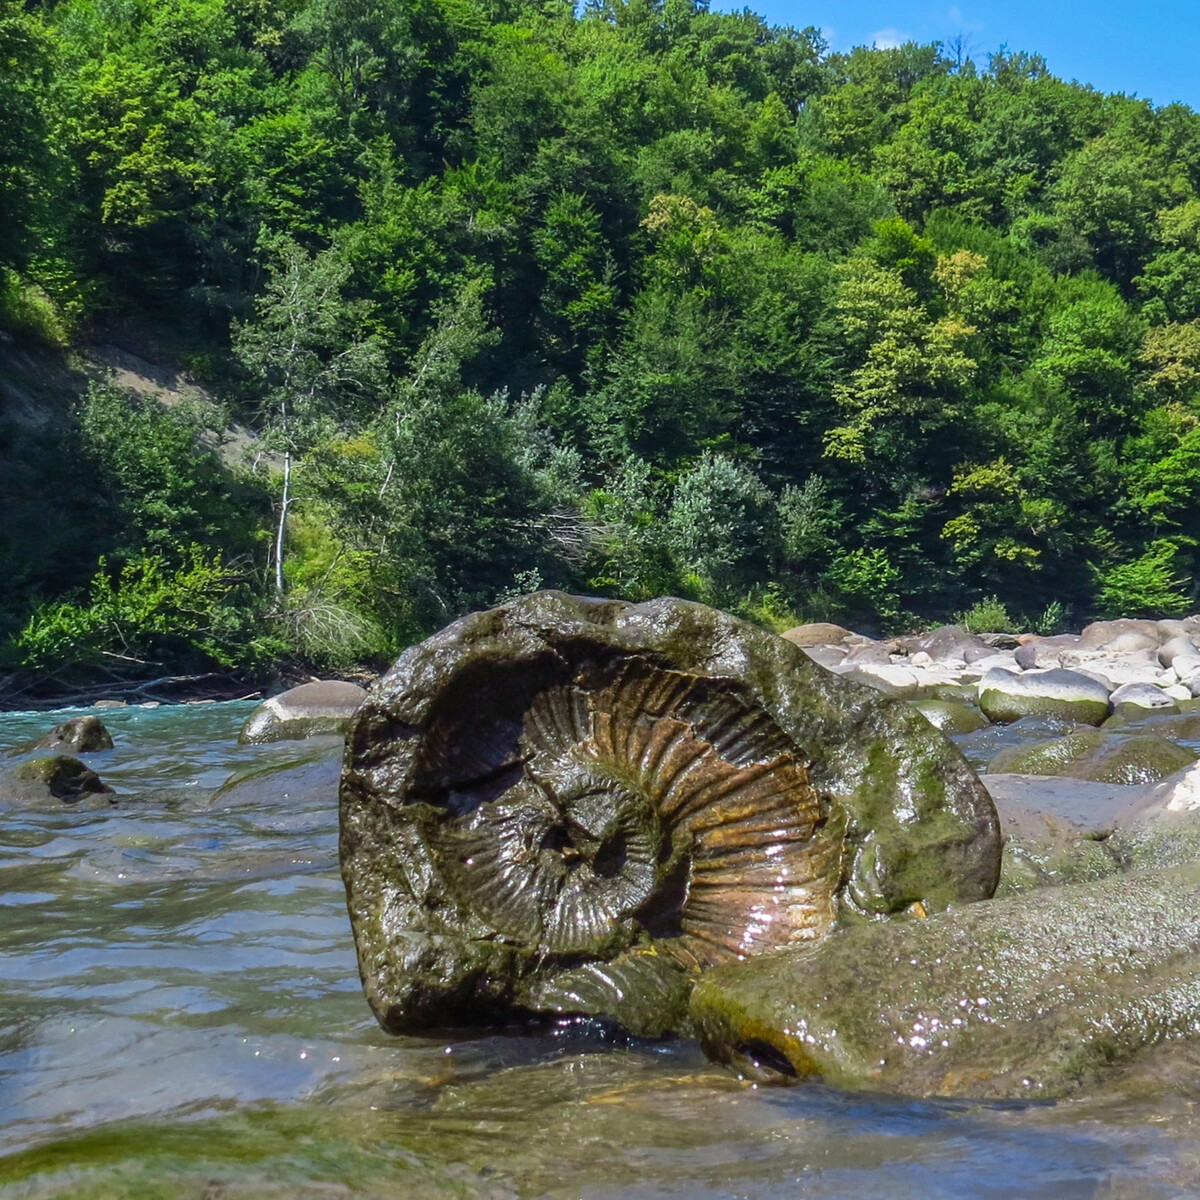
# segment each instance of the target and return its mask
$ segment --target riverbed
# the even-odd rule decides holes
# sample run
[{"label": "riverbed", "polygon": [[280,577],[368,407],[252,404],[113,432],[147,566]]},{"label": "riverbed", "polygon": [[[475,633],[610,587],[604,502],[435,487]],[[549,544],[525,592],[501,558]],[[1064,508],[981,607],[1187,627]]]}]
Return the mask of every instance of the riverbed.
[{"label": "riverbed", "polygon": [[[392,1038],[379,1032],[362,996],[337,865],[337,798],[332,792],[213,802],[214,791],[236,770],[305,753],[299,743],[238,747],[235,734],[254,704],[236,703],[103,710],[116,748],[84,757],[116,791],[116,805],[94,811],[0,812],[0,1196],[190,1200],[365,1197],[596,1200],[612,1198],[891,1200],[1153,1200],[1200,1195],[1200,1049],[1165,1046],[1096,1094],[1055,1105],[914,1102],[807,1086],[757,1088],[712,1065],[689,1042],[638,1042],[589,1024],[450,1038]],[[78,712],[0,714],[0,746],[15,744]]]}]

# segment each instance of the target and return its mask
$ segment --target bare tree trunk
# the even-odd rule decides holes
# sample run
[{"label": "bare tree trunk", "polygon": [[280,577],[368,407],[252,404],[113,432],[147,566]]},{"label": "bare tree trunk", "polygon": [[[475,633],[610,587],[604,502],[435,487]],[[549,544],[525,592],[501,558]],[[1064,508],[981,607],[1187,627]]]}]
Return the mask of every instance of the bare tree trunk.
[{"label": "bare tree trunk", "polygon": [[284,589],[283,568],[285,529],[288,510],[291,499],[290,489],[291,455],[289,450],[284,457],[284,479],[275,549],[275,584],[277,596],[282,597]]}]

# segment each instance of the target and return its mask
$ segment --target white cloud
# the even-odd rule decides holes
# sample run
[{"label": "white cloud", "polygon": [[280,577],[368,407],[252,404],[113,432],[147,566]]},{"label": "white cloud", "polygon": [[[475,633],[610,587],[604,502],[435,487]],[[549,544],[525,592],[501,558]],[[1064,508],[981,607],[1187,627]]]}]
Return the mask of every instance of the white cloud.
[{"label": "white cloud", "polygon": [[871,44],[878,49],[886,49],[897,48],[910,39],[909,35],[893,27],[889,27],[876,31],[871,37]]}]

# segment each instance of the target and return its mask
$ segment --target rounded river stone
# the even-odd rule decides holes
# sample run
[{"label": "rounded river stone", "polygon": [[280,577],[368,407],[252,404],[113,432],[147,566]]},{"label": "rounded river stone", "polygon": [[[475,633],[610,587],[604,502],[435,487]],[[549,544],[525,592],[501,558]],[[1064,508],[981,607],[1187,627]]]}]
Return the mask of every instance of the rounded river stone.
[{"label": "rounded river stone", "polygon": [[1109,714],[1109,690],[1103,683],[1074,671],[1057,668],[1016,673],[997,667],[988,671],[978,683],[979,706],[990,721],[1008,723],[1029,715],[1052,716],[1084,724],[1099,725]]},{"label": "rounded river stone", "polygon": [[239,736],[239,742],[255,744],[343,733],[366,693],[363,688],[348,682],[331,680],[313,682],[295,687],[267,700],[250,715]]},{"label": "rounded river stone", "polygon": [[988,774],[1001,773],[1060,776],[1111,784],[1135,785],[1156,782],[1184,768],[1197,759],[1194,752],[1154,733],[1145,732],[1123,735],[1088,729],[1036,745],[1008,747],[998,752],[987,764]]}]

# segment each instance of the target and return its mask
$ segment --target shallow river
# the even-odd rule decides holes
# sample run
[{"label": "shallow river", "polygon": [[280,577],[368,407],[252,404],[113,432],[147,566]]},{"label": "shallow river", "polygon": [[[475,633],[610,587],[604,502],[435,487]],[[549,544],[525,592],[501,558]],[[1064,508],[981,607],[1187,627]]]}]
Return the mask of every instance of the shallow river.
[{"label": "shallow river", "polygon": [[[710,1065],[688,1043],[628,1043],[585,1028],[441,1040],[388,1038],[378,1031],[361,995],[337,865],[336,797],[213,805],[212,793],[230,773],[251,763],[296,755],[298,746],[237,747],[235,736],[252,703],[104,711],[117,749],[85,757],[119,793],[119,805],[101,812],[0,813],[0,1199],[39,1197],[223,1200],[243,1197],[546,1198],[791,1198],[1140,1200],[1200,1196],[1200,1054],[1171,1047],[1099,1095],[1055,1105],[987,1105],[903,1101],[809,1086],[759,1090]],[[0,747],[30,738],[70,714],[0,714]]]}]

